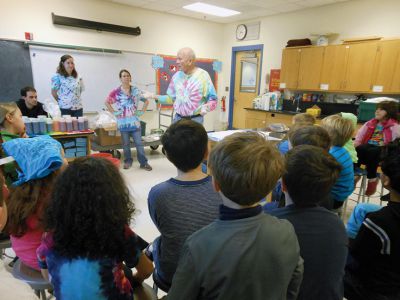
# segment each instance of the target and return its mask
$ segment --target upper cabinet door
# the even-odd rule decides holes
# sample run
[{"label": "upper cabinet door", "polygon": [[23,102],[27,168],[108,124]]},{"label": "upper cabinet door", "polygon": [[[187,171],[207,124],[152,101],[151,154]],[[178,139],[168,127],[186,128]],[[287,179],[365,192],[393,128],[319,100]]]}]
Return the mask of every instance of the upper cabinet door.
[{"label": "upper cabinet door", "polygon": [[301,50],[300,61],[298,85],[298,89],[309,90],[318,90],[320,87],[321,72],[322,68],[324,55],[325,47],[313,47],[311,48],[304,48]]},{"label": "upper cabinet door", "polygon": [[344,83],[346,72],[346,68],[348,57],[348,48],[343,45],[335,45],[331,46],[327,46],[325,50],[322,68],[321,74],[320,87],[318,87],[322,90],[333,91],[338,91],[344,89]]},{"label": "upper cabinet door", "polygon": [[367,92],[371,90],[372,82],[375,60],[377,53],[377,42],[371,43],[365,43],[346,45],[346,47],[349,47],[349,54],[346,73],[346,78],[344,88],[345,91],[354,92]]},{"label": "upper cabinet door", "polygon": [[302,49],[294,48],[296,49],[284,49],[282,53],[281,76],[281,88],[297,89],[298,85],[298,79],[300,60],[300,56]]},{"label": "upper cabinet door", "polygon": [[377,55],[375,62],[371,92],[381,92],[385,93],[390,92],[399,92],[400,83],[398,82],[400,73],[399,63],[400,55],[400,40],[390,40],[384,41],[378,43]]}]

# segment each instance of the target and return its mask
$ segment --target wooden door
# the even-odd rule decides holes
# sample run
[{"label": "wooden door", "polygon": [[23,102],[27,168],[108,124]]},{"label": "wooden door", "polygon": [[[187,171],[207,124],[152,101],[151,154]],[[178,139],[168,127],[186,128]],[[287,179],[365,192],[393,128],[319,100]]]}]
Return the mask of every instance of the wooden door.
[{"label": "wooden door", "polygon": [[[378,43],[377,55],[375,61],[371,91],[376,92],[396,92],[396,82],[393,81],[396,72],[400,74],[398,67],[400,56],[400,40],[392,40],[390,41],[383,41]],[[399,85],[400,83],[397,83],[397,91],[399,91]]]},{"label": "wooden door", "polygon": [[[260,50],[256,51],[244,51],[236,52],[235,82],[234,93],[233,118],[233,128],[246,128],[245,120],[246,116],[246,112],[244,108],[252,108],[252,102],[258,94],[260,81],[259,83],[261,64],[261,60],[260,58],[261,54]],[[243,83],[242,75],[246,73],[245,69],[248,61],[254,61],[255,57],[257,62],[256,69],[256,78],[254,78],[255,84],[254,91],[250,91]]]},{"label": "wooden door", "polygon": [[349,47],[349,54],[346,73],[346,78],[344,86],[344,91],[355,92],[366,92],[370,91],[371,87],[372,80],[374,68],[375,60],[377,53],[377,43],[359,43],[361,44],[348,45],[345,47]]},{"label": "wooden door", "polygon": [[343,45],[336,45],[334,46],[329,46],[325,49],[320,81],[321,85],[320,85],[319,89],[331,91],[337,91],[342,89],[344,85],[344,81],[345,77],[347,61],[348,57],[348,48]]},{"label": "wooden door", "polygon": [[298,80],[300,61],[300,56],[302,49],[296,48],[294,49],[284,49],[282,52],[281,73],[280,77],[281,87],[283,88],[296,89],[298,85]]},{"label": "wooden door", "polygon": [[320,87],[320,83],[325,47],[312,47],[301,49],[300,62],[299,68],[298,83],[298,89],[305,90],[318,90]]}]

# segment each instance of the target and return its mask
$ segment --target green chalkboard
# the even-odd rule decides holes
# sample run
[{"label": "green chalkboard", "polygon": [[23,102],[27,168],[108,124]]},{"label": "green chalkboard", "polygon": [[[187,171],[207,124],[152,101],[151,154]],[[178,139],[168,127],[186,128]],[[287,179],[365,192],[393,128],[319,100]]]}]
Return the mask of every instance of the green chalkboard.
[{"label": "green chalkboard", "polygon": [[29,51],[29,47],[25,46],[23,42],[0,40],[0,102],[6,102],[15,101],[20,98],[20,89],[26,86],[33,86],[33,81],[32,70]]}]

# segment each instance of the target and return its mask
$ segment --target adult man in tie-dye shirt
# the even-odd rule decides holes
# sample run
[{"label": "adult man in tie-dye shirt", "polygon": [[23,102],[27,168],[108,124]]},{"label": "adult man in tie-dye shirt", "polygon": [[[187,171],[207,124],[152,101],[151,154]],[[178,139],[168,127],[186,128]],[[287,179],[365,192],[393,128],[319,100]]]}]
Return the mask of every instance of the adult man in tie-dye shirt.
[{"label": "adult man in tie-dye shirt", "polygon": [[174,122],[175,122],[183,118],[192,120],[202,124],[204,120],[204,115],[209,112],[215,109],[217,105],[217,95],[209,74],[203,69],[196,67],[195,60],[195,52],[190,48],[184,48],[178,51],[176,62],[179,70],[172,78],[167,91],[167,95],[159,95],[155,98],[162,104],[173,104],[175,112]]}]

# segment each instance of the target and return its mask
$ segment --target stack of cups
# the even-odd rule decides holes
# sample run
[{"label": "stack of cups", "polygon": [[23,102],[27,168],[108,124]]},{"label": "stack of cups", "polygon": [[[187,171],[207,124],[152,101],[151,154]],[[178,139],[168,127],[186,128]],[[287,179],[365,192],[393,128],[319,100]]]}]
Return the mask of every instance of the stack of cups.
[{"label": "stack of cups", "polygon": [[26,133],[28,136],[33,134],[32,122],[31,122],[30,118],[23,116],[23,119],[25,126]]},{"label": "stack of cups", "polygon": [[39,132],[40,130],[39,134],[43,134],[47,133],[47,128],[46,121],[47,117],[44,115],[40,115],[38,116],[39,126]]}]

